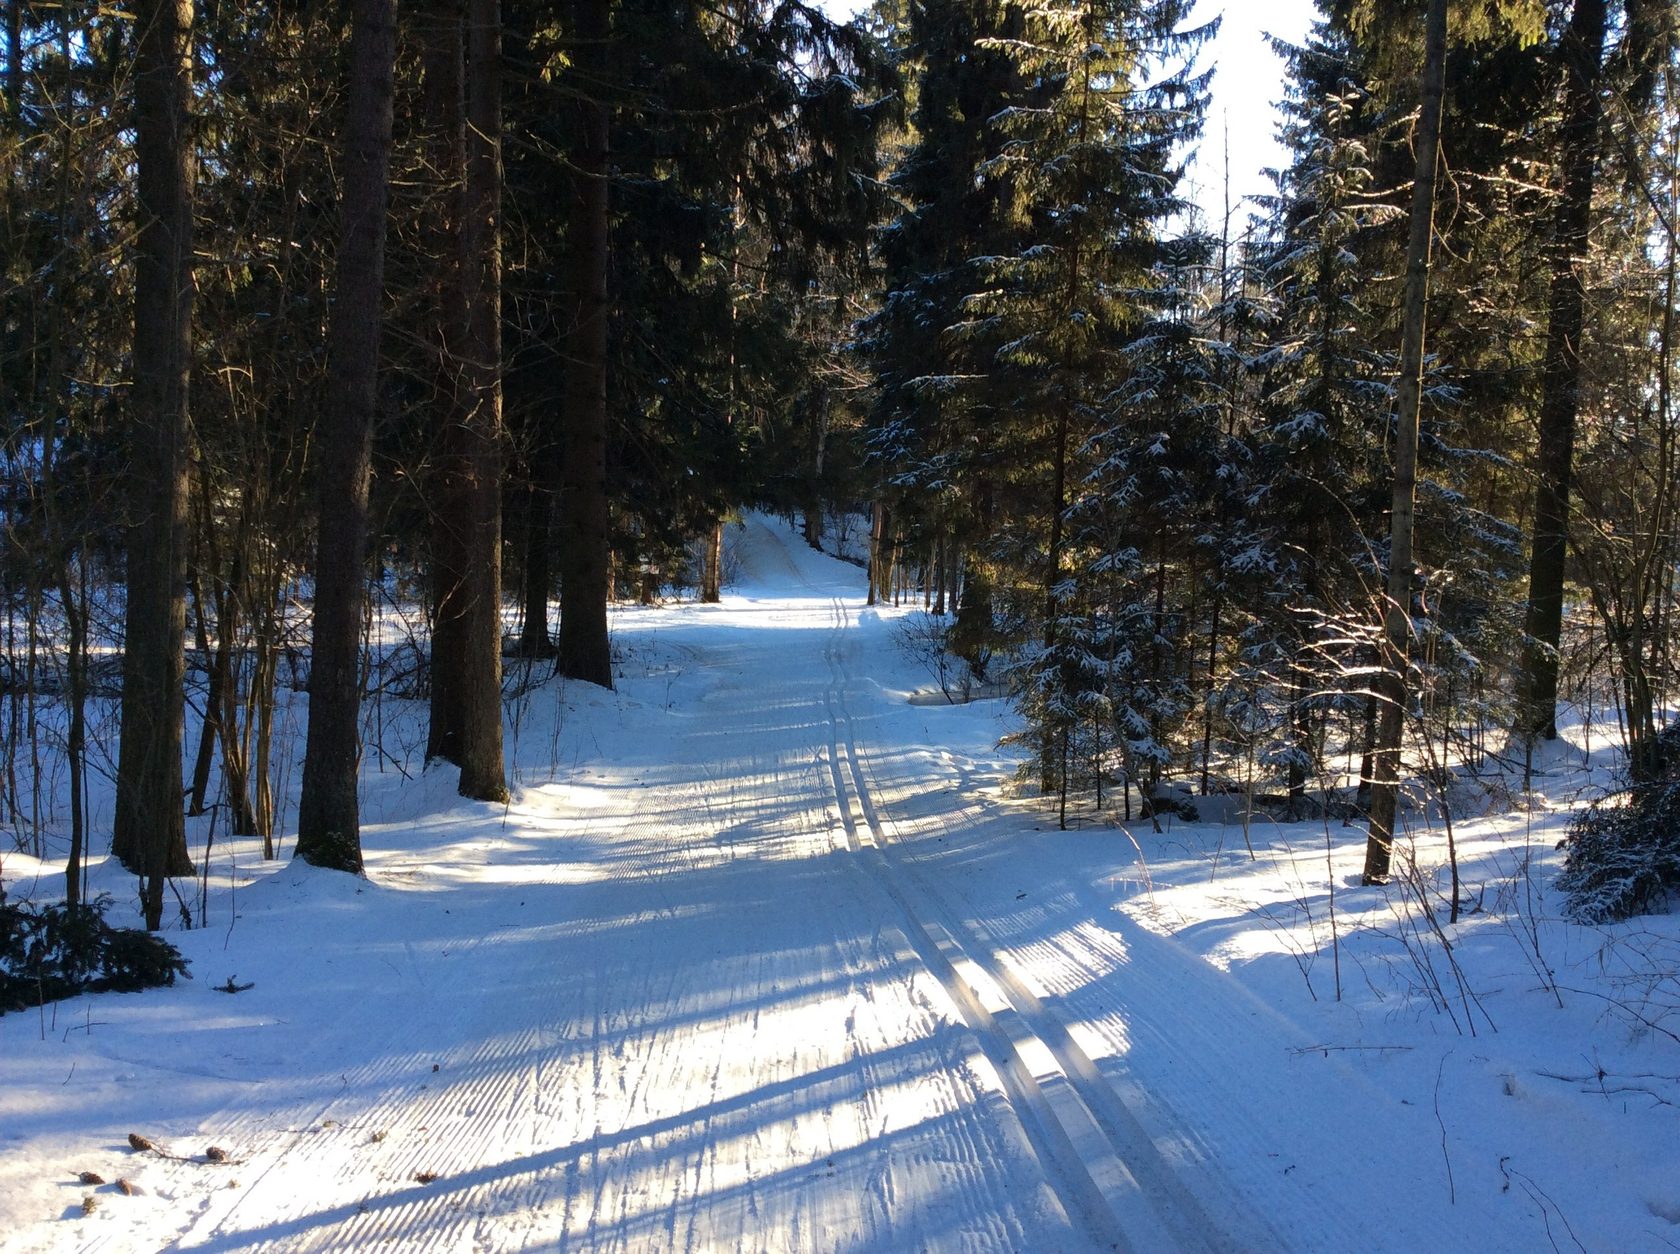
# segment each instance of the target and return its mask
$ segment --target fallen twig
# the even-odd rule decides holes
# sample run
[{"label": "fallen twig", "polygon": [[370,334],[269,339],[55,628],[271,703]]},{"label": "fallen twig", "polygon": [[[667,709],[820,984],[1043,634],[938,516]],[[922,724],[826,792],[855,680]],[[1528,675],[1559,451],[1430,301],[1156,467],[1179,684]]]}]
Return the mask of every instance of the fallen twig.
[{"label": "fallen twig", "polygon": [[1576,1236],[1568,1221],[1556,1204],[1527,1174],[1507,1166],[1510,1160],[1509,1156],[1502,1156],[1499,1160],[1499,1167],[1506,1180],[1503,1191],[1508,1191],[1514,1177],[1530,1198],[1540,1209],[1548,1240],[1555,1252],[1560,1249],[1552,1229],[1551,1214],[1555,1211],[1564,1230],[1581,1254],[1587,1254],[1586,1248]]},{"label": "fallen twig", "polygon": [[167,1160],[181,1162],[203,1162],[221,1165],[238,1165],[245,1160],[232,1158],[224,1149],[214,1145],[208,1147],[201,1157],[189,1155],[184,1156],[170,1152],[142,1134],[131,1132],[127,1138],[130,1148],[136,1152],[150,1153]]},{"label": "fallen twig", "polygon": [[1440,1059],[1434,1091],[1434,1111],[1441,1134],[1441,1147],[1445,1163],[1449,1188],[1449,1205],[1456,1205],[1456,1191],[1448,1144],[1447,1130],[1440,1109],[1440,1090],[1446,1061],[1452,1050]]}]

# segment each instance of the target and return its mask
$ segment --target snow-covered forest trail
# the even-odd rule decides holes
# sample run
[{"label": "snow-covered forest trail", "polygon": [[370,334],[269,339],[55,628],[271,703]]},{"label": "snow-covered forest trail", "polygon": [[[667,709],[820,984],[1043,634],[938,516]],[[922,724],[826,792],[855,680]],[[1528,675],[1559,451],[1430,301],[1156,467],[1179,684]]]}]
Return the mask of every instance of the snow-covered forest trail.
[{"label": "snow-covered forest trail", "polygon": [[[5,1249],[204,1250],[1186,1250],[1500,1249],[1505,1229],[1480,1193],[1442,1207],[1441,1135],[1430,1112],[1390,1096],[1330,1055],[1299,1052],[1313,1039],[1224,973],[1116,908],[1123,890],[1040,843],[1100,839],[1103,859],[1142,869],[1115,833],[1035,834],[991,796],[997,766],[942,749],[922,708],[875,677],[894,649],[888,617],[861,606],[861,575],[756,518],[738,540],[738,590],[721,605],[625,622],[626,667],[666,676],[663,707],[574,690],[551,726],[529,711],[513,740],[521,788],[506,811],[454,800],[445,774],[368,773],[369,881],[292,866],[242,888],[221,931],[184,933],[199,981],[139,997],[107,999],[8,1063],[36,1094],[51,1093],[72,1034],[80,1044],[66,1095],[102,1142],[57,1126],[51,1105],[0,1105],[8,1134],[42,1160],[129,1176],[140,1191],[70,1220],[61,1186],[0,1168],[0,1186],[59,1203],[53,1217],[0,1235]],[[119,1142],[130,1126],[183,1159],[131,1158]],[[223,999],[204,987],[225,975],[256,987]],[[236,1161],[204,1163],[210,1143]]]}]

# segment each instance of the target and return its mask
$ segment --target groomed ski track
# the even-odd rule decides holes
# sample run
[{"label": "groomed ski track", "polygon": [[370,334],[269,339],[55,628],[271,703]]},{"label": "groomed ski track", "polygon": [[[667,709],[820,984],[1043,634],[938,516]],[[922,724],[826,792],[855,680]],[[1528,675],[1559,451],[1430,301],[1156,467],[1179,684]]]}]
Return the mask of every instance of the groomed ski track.
[{"label": "groomed ski track", "polygon": [[[1304,1036],[1225,975],[1138,924],[1090,883],[1035,876],[1032,839],[972,782],[971,766],[930,743],[921,715],[871,677],[872,660],[892,650],[890,622],[862,605],[860,572],[804,549],[779,523],[753,517],[737,540],[740,586],[720,607],[691,607],[659,628],[672,698],[660,709],[572,686],[567,701],[591,709],[581,741],[560,713],[551,729],[516,728],[514,754],[556,764],[522,772],[509,809],[461,806],[434,778],[369,777],[370,880],[288,867],[245,891],[242,919],[297,912],[297,932],[241,969],[257,986],[204,1017],[204,989],[157,996],[149,1048],[114,1084],[178,1086],[197,1123],[153,1131],[184,1158],[215,1142],[236,1159],[224,1165],[150,1158],[132,1173],[140,1192],[69,1244],[62,1223],[0,1237],[0,1248],[206,1251],[837,1250],[1083,1251],[1412,1250],[1496,1249],[1483,1216],[1443,1213],[1433,1123],[1331,1061],[1291,1061]],[[322,999],[305,1019],[264,996],[263,964],[311,967]],[[1304,1085],[1347,1085],[1347,1118],[1303,1128],[1294,1094]],[[1347,1207],[1366,1187],[1381,1216]]]}]

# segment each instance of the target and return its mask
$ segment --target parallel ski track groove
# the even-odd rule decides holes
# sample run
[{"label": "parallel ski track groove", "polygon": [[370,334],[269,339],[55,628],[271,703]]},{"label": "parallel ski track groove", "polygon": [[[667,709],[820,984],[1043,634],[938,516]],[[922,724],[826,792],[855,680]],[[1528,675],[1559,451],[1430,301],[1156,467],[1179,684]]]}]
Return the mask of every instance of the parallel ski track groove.
[{"label": "parallel ski track groove", "polygon": [[[1230,1089],[1231,1100],[1222,1108],[1221,1129],[1227,1134],[1218,1150],[1210,1148],[1202,1130],[1174,1121],[1172,1134],[1207,1150],[1204,1156],[1211,1166],[1220,1154],[1261,1155],[1273,1153],[1277,1119],[1287,1119],[1287,1110],[1272,1103],[1267,1095],[1233,1090],[1229,1078],[1242,1072],[1242,1055],[1255,1049],[1255,1020],[1241,1033],[1213,1030],[1205,1020],[1192,1016],[1173,1023],[1170,1037],[1157,1022],[1130,1020],[1123,1025],[1126,1036],[1148,1035],[1168,1046],[1184,1067],[1168,1080],[1172,1091],[1143,1094],[1097,1069],[1096,1083],[1111,1092],[1133,1122],[1148,1124],[1138,1111],[1167,1108],[1167,1119],[1178,1097]],[[1046,997],[1086,1003],[1088,1032],[1123,1051],[1126,1039],[1115,1039],[1115,1027],[1100,1018],[1112,999],[1092,997],[1093,986],[1073,978],[1075,973],[1125,968],[1126,987],[1149,991],[1147,999],[1166,1004],[1184,991],[1167,988],[1166,969],[1131,952],[1139,944],[1175,950],[1175,944],[1121,912],[1109,926],[1098,926],[1083,914],[1073,928],[1013,948],[999,941],[976,919],[967,925],[1022,987],[1024,995],[1041,1003]],[[1365,1217],[1319,1198],[1310,1203],[1322,1235],[1289,1229],[1287,1214],[1271,1213],[1255,1205],[1255,1199],[1228,1187],[1223,1194],[1233,1249],[1257,1248],[1276,1249],[1310,1248],[1328,1250],[1397,1248],[1385,1235],[1373,1233]],[[1286,1042],[1280,1017],[1232,985],[1219,991],[1243,1001],[1282,1051]],[[986,818],[986,806],[966,795],[955,800],[959,817],[952,827],[977,826]],[[1038,976],[1044,993],[1035,995],[1019,976],[1021,960]],[[1057,1010],[1043,1007],[1050,1021],[1061,1023]],[[1295,1031],[1287,1040],[1306,1039]],[[1209,970],[1209,980],[1224,980]],[[1089,1051],[1073,1043],[1089,1059]]]},{"label": "parallel ski track groove", "polygon": [[[841,597],[832,598],[833,630],[824,654],[831,674],[823,695],[829,718],[829,771],[849,849],[900,909],[910,941],[985,1046],[1041,1160],[1068,1202],[1118,1249],[1209,1253],[1235,1249],[1180,1181],[1131,1112],[1062,1025],[1023,984],[976,928],[965,926],[892,850],[868,781],[845,691],[850,681],[843,658],[850,616]],[[994,1013],[961,969],[966,964],[989,976],[1009,1003]],[[851,811],[854,797],[864,825]]]}]

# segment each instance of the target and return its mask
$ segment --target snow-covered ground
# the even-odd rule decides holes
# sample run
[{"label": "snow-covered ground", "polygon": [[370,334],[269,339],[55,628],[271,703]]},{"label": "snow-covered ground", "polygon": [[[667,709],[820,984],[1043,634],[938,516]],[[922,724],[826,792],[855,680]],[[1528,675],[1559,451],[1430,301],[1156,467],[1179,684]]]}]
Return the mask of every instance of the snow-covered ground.
[{"label": "snow-covered ground", "polygon": [[[1680,920],[1585,930],[1556,920],[1557,817],[1536,808],[1455,822],[1471,909],[1457,926],[1404,887],[1357,888],[1364,833],[1355,826],[1176,820],[1164,833],[1088,814],[1064,833],[1036,800],[1009,796],[1005,703],[947,706],[909,699],[929,683],[894,645],[896,610],[863,607],[861,571],[811,552],[778,523],[755,516],[733,535],[740,579],[721,605],[618,610],[619,690],[547,684],[509,709],[515,800],[506,808],[461,802],[450,769],[419,769],[422,709],[387,699],[364,787],[365,881],[261,859],[253,844],[219,841],[208,875],[206,927],[172,933],[197,977],[168,990],[84,998],[0,1019],[0,1248],[10,1250],[1016,1250],[1629,1251],[1680,1247]],[[1421,885],[1436,908],[1445,833],[1413,814]],[[3,872],[13,897],[55,892],[57,866],[9,854]],[[1542,779],[1561,798],[1590,764],[1565,748]],[[93,881],[127,901],[130,881],[101,864]]]}]

